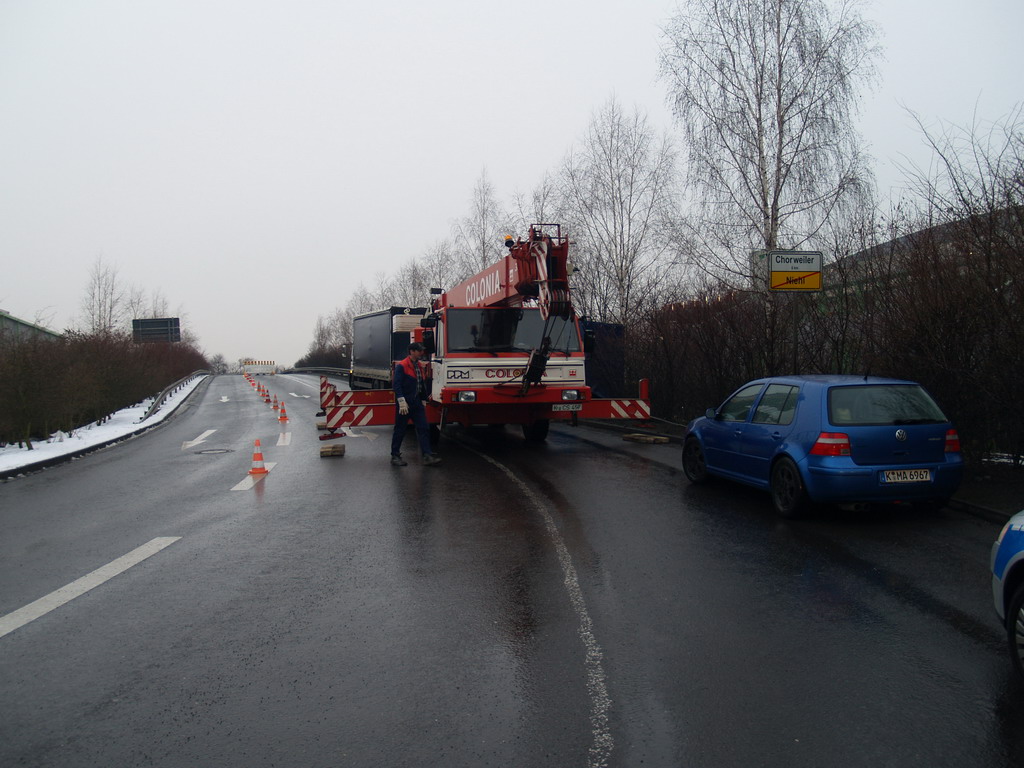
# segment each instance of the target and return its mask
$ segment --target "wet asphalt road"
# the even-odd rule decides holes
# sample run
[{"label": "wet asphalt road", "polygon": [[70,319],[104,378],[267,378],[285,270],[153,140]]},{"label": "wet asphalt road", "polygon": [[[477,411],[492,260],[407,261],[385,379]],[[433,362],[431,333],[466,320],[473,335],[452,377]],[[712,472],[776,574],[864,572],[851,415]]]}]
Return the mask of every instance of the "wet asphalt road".
[{"label": "wet asphalt road", "polygon": [[[407,468],[388,466],[389,429],[376,428],[345,438],[346,457],[319,459],[313,377],[268,377],[270,390],[286,401],[290,421],[282,425],[240,377],[221,376],[202,388],[170,423],[146,435],[48,471],[0,484],[0,616],[4,616],[157,538],[180,537],[142,562],[0,639],[0,766],[1003,766],[1024,764],[1024,685],[1013,678],[989,592],[986,559],[999,525],[954,513],[829,513],[804,521],[780,522],[763,495],[725,484],[690,488],[679,469],[678,447],[624,443],[618,434],[587,428],[554,427],[547,445],[528,446],[515,431],[474,430],[441,444],[442,466],[422,468],[409,439]],[[246,479],[257,437],[272,471],[251,489],[231,490]],[[182,447],[207,430],[217,430],[199,445]]]}]

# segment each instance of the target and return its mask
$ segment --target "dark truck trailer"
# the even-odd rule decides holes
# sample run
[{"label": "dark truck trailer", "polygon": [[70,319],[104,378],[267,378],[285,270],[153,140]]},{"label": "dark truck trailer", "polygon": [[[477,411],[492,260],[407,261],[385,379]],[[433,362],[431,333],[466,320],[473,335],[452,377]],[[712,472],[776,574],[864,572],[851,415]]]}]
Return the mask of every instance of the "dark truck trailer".
[{"label": "dark truck trailer", "polygon": [[351,389],[386,389],[391,387],[394,362],[406,358],[411,337],[410,332],[419,325],[419,321],[426,312],[426,308],[393,307],[360,315],[353,318],[353,343],[349,384]]},{"label": "dark truck trailer", "polygon": [[616,398],[627,397],[625,378],[625,326],[621,324],[580,320],[579,325],[585,340],[587,351],[586,374],[586,384],[591,387],[594,397],[603,398]]}]

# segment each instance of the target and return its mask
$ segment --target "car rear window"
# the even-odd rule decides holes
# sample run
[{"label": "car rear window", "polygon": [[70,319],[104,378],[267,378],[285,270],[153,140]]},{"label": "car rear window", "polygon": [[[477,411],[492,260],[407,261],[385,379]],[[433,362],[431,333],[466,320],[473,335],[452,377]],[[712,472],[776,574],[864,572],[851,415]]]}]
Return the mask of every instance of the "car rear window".
[{"label": "car rear window", "polygon": [[830,423],[839,426],[897,425],[944,423],[947,419],[939,407],[923,388],[917,385],[863,385],[834,387],[829,390],[828,402]]}]

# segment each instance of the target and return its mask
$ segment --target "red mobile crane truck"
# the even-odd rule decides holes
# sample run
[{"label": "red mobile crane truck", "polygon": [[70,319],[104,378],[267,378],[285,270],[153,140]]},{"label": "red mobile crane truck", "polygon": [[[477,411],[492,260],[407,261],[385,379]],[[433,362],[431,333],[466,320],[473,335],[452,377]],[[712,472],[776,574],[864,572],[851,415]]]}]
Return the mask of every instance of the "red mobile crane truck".
[{"label": "red mobile crane truck", "polygon": [[[426,371],[431,391],[425,404],[428,423],[442,427],[449,424],[476,425],[520,424],[528,441],[544,441],[551,420],[572,420],[578,418],[649,419],[650,409],[647,379],[639,381],[639,398],[594,398],[585,381],[585,353],[577,318],[571,304],[567,260],[569,242],[558,224],[533,224],[526,240],[505,239],[508,252],[502,259],[436,298],[408,339],[422,342],[429,353]],[[394,424],[394,396],[390,390],[342,391],[321,379],[321,403],[329,432],[320,439],[338,436],[340,427]]]}]

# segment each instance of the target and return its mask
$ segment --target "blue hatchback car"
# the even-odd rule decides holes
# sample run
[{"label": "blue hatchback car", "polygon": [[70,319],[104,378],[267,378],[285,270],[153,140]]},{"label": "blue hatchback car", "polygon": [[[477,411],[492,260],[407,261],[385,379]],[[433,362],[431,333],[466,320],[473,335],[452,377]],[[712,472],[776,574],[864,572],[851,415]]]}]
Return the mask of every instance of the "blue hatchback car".
[{"label": "blue hatchback car", "polygon": [[996,612],[1006,629],[1011,658],[1018,673],[1024,676],[1024,510],[1012,517],[1003,528],[992,548],[991,561],[993,597]]},{"label": "blue hatchback car", "polygon": [[767,377],[745,384],[714,409],[689,424],[683,441],[682,466],[690,482],[700,483],[716,475],[770,491],[775,510],[784,517],[798,516],[811,502],[850,505],[904,501],[937,509],[945,504],[961,483],[963,465],[958,434],[931,396],[916,382],[876,377],[829,375]]}]

